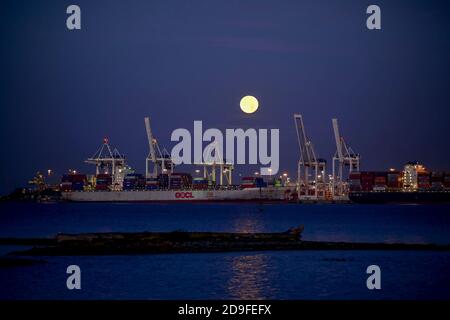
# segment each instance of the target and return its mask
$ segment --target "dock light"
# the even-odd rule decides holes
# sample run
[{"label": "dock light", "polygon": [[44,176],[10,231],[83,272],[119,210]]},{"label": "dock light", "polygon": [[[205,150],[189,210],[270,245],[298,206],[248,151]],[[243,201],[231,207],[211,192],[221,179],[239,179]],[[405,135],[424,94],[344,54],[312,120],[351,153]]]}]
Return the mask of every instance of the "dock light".
[{"label": "dock light", "polygon": [[52,171],[53,170],[49,169],[47,171],[48,176],[51,176],[52,175]]},{"label": "dock light", "polygon": [[78,172],[75,170],[73,170],[73,174],[76,174]]},{"label": "dock light", "polygon": [[289,175],[286,173],[284,173],[283,176],[286,177]]}]

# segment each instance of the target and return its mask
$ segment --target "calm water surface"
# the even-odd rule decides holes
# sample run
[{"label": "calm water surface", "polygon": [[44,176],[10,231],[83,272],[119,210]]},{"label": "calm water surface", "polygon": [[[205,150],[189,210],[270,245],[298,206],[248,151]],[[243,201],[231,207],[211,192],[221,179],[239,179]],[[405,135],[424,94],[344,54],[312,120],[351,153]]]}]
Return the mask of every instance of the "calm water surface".
[{"label": "calm water surface", "polygon": [[[289,252],[271,252],[137,255],[133,256],[70,257],[41,257],[45,262],[34,266],[0,268],[0,299],[450,299],[450,252],[325,251]],[[0,236],[30,237],[35,236],[52,236],[59,232],[160,231],[186,230],[191,231],[220,231],[241,232],[284,231],[293,226],[305,224],[304,239],[313,240],[427,243],[450,244],[450,205],[269,205],[247,204],[26,204],[1,203],[0,208]],[[70,291],[66,289],[66,267],[71,264],[78,264],[82,271],[82,291]],[[380,265],[382,272],[382,291],[369,291],[366,287],[366,267],[372,264]],[[1,255],[22,248],[3,246],[0,250]]]}]

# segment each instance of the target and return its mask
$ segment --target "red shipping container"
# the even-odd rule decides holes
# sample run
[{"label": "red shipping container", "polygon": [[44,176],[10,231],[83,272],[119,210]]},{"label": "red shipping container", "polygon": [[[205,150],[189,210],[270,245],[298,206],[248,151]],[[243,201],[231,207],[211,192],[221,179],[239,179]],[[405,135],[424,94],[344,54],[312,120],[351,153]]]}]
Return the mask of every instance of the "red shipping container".
[{"label": "red shipping container", "polygon": [[352,172],[351,174],[350,172],[349,179],[352,180],[360,180],[361,178],[361,173],[359,172]]},{"label": "red shipping container", "polygon": [[70,174],[72,182],[83,182],[87,181],[87,179],[86,175],[82,174],[72,174],[71,176]]},{"label": "red shipping container", "polygon": [[378,186],[383,186],[387,184],[387,180],[386,177],[382,176],[376,176],[374,180],[374,184]]},{"label": "red shipping container", "polygon": [[65,192],[73,190],[72,189],[72,183],[70,182],[62,182],[60,186],[61,191],[65,191]]},{"label": "red shipping container", "polygon": [[96,184],[96,185],[95,189],[101,191],[109,190],[108,189],[108,185],[102,184]]}]

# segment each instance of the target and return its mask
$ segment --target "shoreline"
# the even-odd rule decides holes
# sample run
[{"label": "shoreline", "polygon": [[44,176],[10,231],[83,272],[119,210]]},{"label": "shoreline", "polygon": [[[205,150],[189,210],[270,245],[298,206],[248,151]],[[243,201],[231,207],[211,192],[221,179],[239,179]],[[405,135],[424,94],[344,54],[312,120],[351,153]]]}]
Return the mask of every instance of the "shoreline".
[{"label": "shoreline", "polygon": [[430,243],[410,243],[356,242],[310,241],[300,239],[304,227],[300,226],[281,233],[238,233],[216,232],[191,232],[179,231],[169,232],[103,233],[59,234],[52,238],[0,238],[0,245],[20,245],[33,246],[29,249],[7,253],[11,256],[61,256],[126,255],[176,253],[196,253],[260,251],[323,251],[327,250],[348,251],[450,251],[450,244],[442,245]]}]

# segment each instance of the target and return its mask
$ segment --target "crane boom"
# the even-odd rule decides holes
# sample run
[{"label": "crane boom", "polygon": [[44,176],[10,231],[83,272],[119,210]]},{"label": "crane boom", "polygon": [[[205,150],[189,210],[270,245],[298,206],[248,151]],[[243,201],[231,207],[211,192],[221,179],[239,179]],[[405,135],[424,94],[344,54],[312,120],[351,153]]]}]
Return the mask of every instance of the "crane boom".
[{"label": "crane boom", "polygon": [[155,150],[153,141],[154,141],[151,129],[149,116],[144,118],[147,135],[148,140],[149,144],[149,157],[152,161],[152,162],[156,163],[156,152]]},{"label": "crane boom", "polygon": [[349,186],[344,175],[344,167],[347,166],[349,167],[348,175],[354,170],[359,171],[360,158],[358,154],[355,154],[351,148],[347,146],[345,140],[340,135],[338,121],[335,117],[332,121],[333,128],[336,145],[336,151],[333,157],[332,176],[333,176],[332,187],[332,191],[333,197],[337,199],[341,197],[345,198],[348,197]]},{"label": "crane boom", "polygon": [[342,146],[341,138],[339,130],[338,121],[336,118],[333,118],[332,121],[335,139],[336,144],[337,152],[338,157],[341,162],[343,161],[343,157]]},{"label": "crane boom", "polygon": [[315,160],[311,158],[316,156],[310,152],[310,143],[307,138],[304,125],[303,122],[302,115],[298,114],[294,114],[294,117],[296,128],[297,137],[300,150],[300,154],[301,158],[305,164],[310,164]]},{"label": "crane boom", "polygon": [[317,158],[314,148],[313,143],[308,139],[302,116],[301,114],[294,114],[294,118],[297,136],[300,152],[300,158],[297,169],[298,179],[298,197],[303,200],[322,199],[326,198],[326,192],[327,186],[325,185],[326,169],[326,160]]}]

